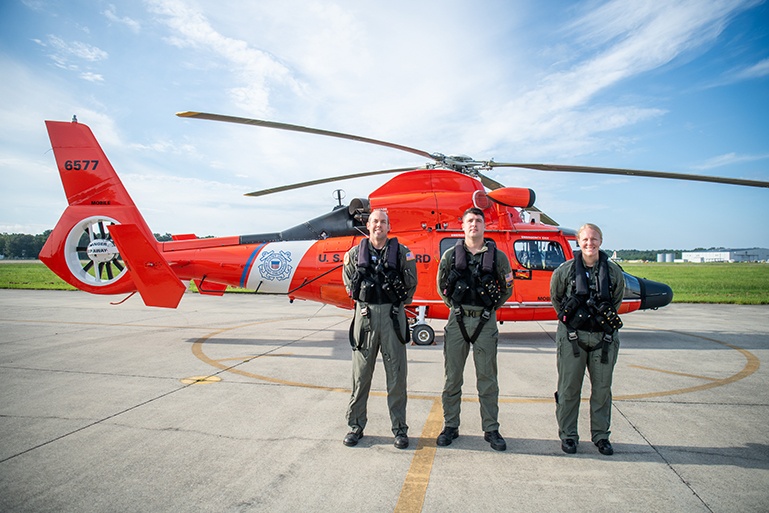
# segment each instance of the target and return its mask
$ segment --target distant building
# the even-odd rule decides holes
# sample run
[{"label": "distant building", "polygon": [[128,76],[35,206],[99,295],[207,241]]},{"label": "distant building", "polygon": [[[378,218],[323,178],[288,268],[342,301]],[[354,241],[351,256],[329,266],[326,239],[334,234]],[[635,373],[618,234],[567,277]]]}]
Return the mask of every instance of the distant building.
[{"label": "distant building", "polygon": [[748,249],[724,249],[704,251],[686,252],[682,252],[682,262],[694,262],[698,263],[709,262],[760,262],[769,260],[769,249],[763,248],[752,248]]}]

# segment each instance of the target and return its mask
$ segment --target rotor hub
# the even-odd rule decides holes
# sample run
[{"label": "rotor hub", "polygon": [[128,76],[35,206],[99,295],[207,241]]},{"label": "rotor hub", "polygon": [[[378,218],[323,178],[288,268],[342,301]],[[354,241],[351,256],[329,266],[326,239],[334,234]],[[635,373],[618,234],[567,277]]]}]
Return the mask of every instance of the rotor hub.
[{"label": "rotor hub", "polygon": [[95,263],[100,264],[106,263],[112,261],[119,253],[118,249],[112,241],[107,239],[95,239],[88,244],[86,251],[88,258]]}]

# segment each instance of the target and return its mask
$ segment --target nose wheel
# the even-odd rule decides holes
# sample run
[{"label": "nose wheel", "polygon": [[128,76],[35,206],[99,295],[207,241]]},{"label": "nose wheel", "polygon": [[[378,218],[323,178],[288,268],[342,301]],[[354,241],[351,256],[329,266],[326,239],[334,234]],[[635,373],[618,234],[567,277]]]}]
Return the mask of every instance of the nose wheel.
[{"label": "nose wheel", "polygon": [[106,286],[116,282],[126,273],[126,268],[122,259],[109,231],[109,226],[119,224],[116,220],[103,216],[97,216],[84,219],[72,228],[65,243],[65,253],[67,264],[71,273],[81,281],[91,286]]}]

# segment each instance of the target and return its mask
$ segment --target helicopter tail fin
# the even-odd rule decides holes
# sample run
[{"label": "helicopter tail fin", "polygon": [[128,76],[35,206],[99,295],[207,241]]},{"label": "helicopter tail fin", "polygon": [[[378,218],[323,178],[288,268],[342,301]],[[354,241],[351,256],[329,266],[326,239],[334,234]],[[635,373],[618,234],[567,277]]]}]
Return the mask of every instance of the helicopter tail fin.
[{"label": "helicopter tail fin", "polygon": [[89,127],[74,120],[70,122],[45,121],[57,165],[68,202],[68,206],[40,252],[39,259],[67,283],[81,290],[96,294],[121,294],[139,291],[147,306],[177,307],[185,288],[162,255],[153,234],[131,198]]}]

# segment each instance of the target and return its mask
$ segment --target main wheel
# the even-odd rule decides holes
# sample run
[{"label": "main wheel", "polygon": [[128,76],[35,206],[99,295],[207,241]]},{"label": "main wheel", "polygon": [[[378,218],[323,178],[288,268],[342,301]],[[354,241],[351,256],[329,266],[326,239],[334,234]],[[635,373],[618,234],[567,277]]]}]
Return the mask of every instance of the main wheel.
[{"label": "main wheel", "polygon": [[412,340],[418,345],[430,345],[434,342],[435,336],[434,330],[430,326],[426,324],[419,324],[412,327]]}]

